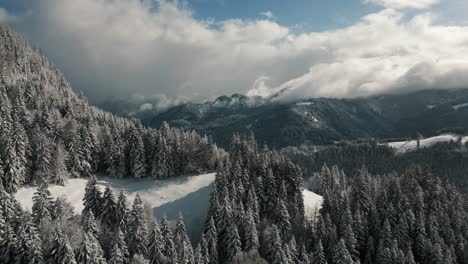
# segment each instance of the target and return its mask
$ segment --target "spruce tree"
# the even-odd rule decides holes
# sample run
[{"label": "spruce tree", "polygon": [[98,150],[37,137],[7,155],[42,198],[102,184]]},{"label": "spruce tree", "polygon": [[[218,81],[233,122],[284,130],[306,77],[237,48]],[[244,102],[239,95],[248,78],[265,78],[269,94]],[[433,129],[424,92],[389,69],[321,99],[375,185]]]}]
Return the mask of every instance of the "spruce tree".
[{"label": "spruce tree", "polygon": [[111,264],[122,264],[129,263],[130,259],[130,258],[124,235],[119,227],[118,226],[116,231],[115,231],[111,249],[110,256],[108,263]]},{"label": "spruce tree", "polygon": [[98,241],[92,233],[89,231],[84,233],[83,238],[79,247],[76,257],[77,262],[81,264],[105,264],[106,261],[103,255],[103,251]]},{"label": "spruce tree", "polygon": [[245,251],[256,250],[258,250],[259,246],[259,242],[258,237],[257,228],[253,214],[251,209],[249,208],[247,212],[246,218],[244,222],[245,223],[244,234],[245,238],[243,247]]},{"label": "spruce tree", "polygon": [[117,224],[116,217],[117,206],[112,190],[107,186],[103,194],[102,201],[102,205],[101,222],[106,226],[110,228],[113,227]]},{"label": "spruce tree", "polygon": [[21,223],[19,227],[18,233],[17,240],[15,255],[15,259],[17,263],[23,263],[40,264],[44,263],[42,248],[42,242],[39,236],[37,229],[32,222],[31,216],[26,212],[21,215]]},{"label": "spruce tree", "polygon": [[33,202],[32,211],[33,221],[36,226],[39,226],[43,220],[50,220],[52,219],[50,211],[52,207],[52,201],[51,194],[49,190],[47,181],[43,180],[39,186],[34,194],[33,198]]},{"label": "spruce tree", "polygon": [[218,263],[218,234],[214,221],[213,217],[210,217],[209,224],[207,230],[205,234],[207,243],[208,244],[209,256],[210,263]]},{"label": "spruce tree", "polygon": [[95,216],[93,217],[99,218],[102,211],[102,201],[101,192],[99,188],[98,188],[96,184],[97,182],[96,177],[92,175],[89,179],[87,184],[85,188],[85,194],[83,199],[83,203],[84,207],[83,209],[82,216],[86,216],[87,214],[91,213]]},{"label": "spruce tree", "polygon": [[114,216],[116,223],[125,234],[126,232],[126,228],[128,227],[127,223],[128,223],[129,214],[128,210],[127,205],[126,206],[127,201],[126,197],[122,190],[120,190],[116,205],[115,216]]},{"label": "spruce tree", "polygon": [[229,224],[225,240],[226,251],[227,255],[226,256],[226,260],[231,261],[241,252],[241,243],[239,233],[236,225],[231,221],[230,226]]},{"label": "spruce tree", "polygon": [[164,251],[163,253],[166,258],[176,264],[178,263],[177,254],[176,248],[174,244],[174,239],[172,231],[170,227],[167,219],[165,215],[161,223],[161,232],[163,237],[164,243]]},{"label": "spruce tree", "polygon": [[133,202],[132,209],[130,212],[130,218],[127,236],[128,246],[129,251],[131,256],[136,254],[147,255],[147,245],[148,229],[145,212],[144,208],[143,203],[138,193]]},{"label": "spruce tree", "polygon": [[71,264],[75,264],[76,262],[73,250],[72,249],[66,236],[62,232],[61,230],[56,230],[53,241],[52,247],[49,252],[48,257],[47,263],[56,264],[60,264],[64,263]]},{"label": "spruce tree", "polygon": [[139,178],[143,178],[146,174],[146,170],[145,165],[146,164],[145,157],[143,141],[141,135],[140,131],[135,128],[130,128],[128,135],[128,152],[129,170],[131,177],[139,179]]},{"label": "spruce tree", "polygon": [[185,226],[182,214],[180,212],[179,214],[176,226],[174,238],[174,241],[180,264],[184,264],[193,263],[194,258],[193,251],[190,241],[187,235]]},{"label": "spruce tree", "polygon": [[288,241],[290,238],[292,231],[291,223],[290,220],[290,216],[287,209],[285,204],[282,200],[278,200],[277,205],[277,211],[276,209],[277,215],[277,220],[276,222],[281,234],[282,239],[286,241]]},{"label": "spruce tree", "polygon": [[270,263],[275,264],[280,264],[287,263],[287,260],[283,250],[281,236],[280,238],[280,233],[276,225],[273,225],[271,229],[270,239],[268,243],[269,244],[268,248],[268,252]]},{"label": "spruce tree", "polygon": [[336,247],[333,257],[333,262],[337,264],[354,264],[354,263],[348,250],[343,239],[340,239],[337,246]]},{"label": "spruce tree", "polygon": [[69,178],[69,173],[66,166],[65,159],[65,149],[62,143],[60,142],[61,143],[57,143],[53,152],[51,159],[51,172],[50,179],[51,183],[53,183],[59,185],[65,185],[66,180]]},{"label": "spruce tree", "polygon": [[162,235],[161,231],[157,222],[153,222],[151,230],[148,240],[148,247],[147,245],[148,251],[147,258],[150,262],[150,264],[154,264],[165,263],[167,262],[167,260],[163,254],[164,250],[164,239]]},{"label": "spruce tree", "polygon": [[326,264],[328,263],[326,258],[322,242],[323,241],[319,240],[316,246],[315,250],[313,254],[313,264]]}]

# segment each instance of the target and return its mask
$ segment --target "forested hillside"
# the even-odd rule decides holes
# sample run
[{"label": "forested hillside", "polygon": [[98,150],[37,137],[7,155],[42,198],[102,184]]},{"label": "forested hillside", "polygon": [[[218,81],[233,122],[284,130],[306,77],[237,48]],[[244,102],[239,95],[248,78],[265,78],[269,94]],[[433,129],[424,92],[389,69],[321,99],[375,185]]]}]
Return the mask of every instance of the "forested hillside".
[{"label": "forested hillside", "polygon": [[324,196],[324,200],[320,215],[311,227],[311,243],[314,250],[313,258],[316,263],[401,263],[409,264],[418,263],[438,264],[443,263],[468,263],[467,241],[468,216],[463,207],[463,199],[461,193],[448,183],[417,167],[400,174],[389,174],[381,176],[373,176],[364,168],[353,174],[351,179],[346,177],[338,167],[323,167],[322,172],[313,177],[311,189]]},{"label": "forested hillside", "polygon": [[[320,264],[426,263],[433,264],[468,263],[468,221],[463,196],[451,183],[464,187],[467,147],[459,142],[450,142],[398,155],[388,147],[369,140],[322,147],[289,148],[278,151],[264,145],[269,127],[264,127],[259,144],[252,132],[248,136],[225,133],[223,140],[230,141],[229,153],[217,148],[208,137],[171,127],[164,121],[159,129],[146,128],[138,121],[116,116],[89,105],[85,98],[74,93],[62,74],[39,52],[0,25],[0,180],[0,263],[101,264],[223,264],[227,263]],[[130,202],[122,190],[117,195],[109,186],[102,191],[98,186],[95,174],[105,174],[111,177],[137,179],[145,178],[160,179],[210,171],[216,173],[208,208],[202,238],[189,240],[182,214],[174,224],[164,216],[156,216],[138,194]],[[388,126],[370,110],[367,102],[360,102],[361,108],[347,101],[318,99],[296,104],[292,107],[269,105],[254,118],[269,117],[261,121],[277,127],[282,117],[296,125],[272,136],[280,141],[276,146],[287,144],[290,140],[308,138],[298,129],[305,118],[323,133],[324,141],[331,140],[329,132],[368,137],[373,128],[366,123],[369,119],[383,128]],[[52,198],[48,184],[66,184],[68,178],[88,178],[83,199],[83,211],[75,212],[64,197]],[[304,177],[306,181],[305,187],[323,196],[323,203],[318,213],[306,215],[303,195]],[[33,198],[31,212],[22,209],[12,193],[28,184],[38,186]],[[238,96],[237,109],[246,109],[244,98]],[[232,115],[232,124],[245,118]],[[354,122],[363,125],[360,129],[347,125]],[[323,164],[339,164],[330,169]],[[394,110],[387,117],[401,114]],[[233,102],[228,97],[221,102]],[[315,109],[320,115],[310,114]],[[448,177],[449,181],[436,176]]]},{"label": "forested hillside", "polygon": [[225,154],[207,139],[193,132],[187,132],[165,126],[158,130],[145,128],[137,121],[115,116],[89,105],[84,97],[76,95],[60,71],[45,58],[39,51],[32,48],[5,27],[0,25],[0,130],[0,174],[4,188],[8,191],[14,191],[24,184],[34,184],[41,180],[46,180],[61,185],[70,177],[88,177],[94,173],[103,173],[115,177],[130,177],[137,178],[150,177],[158,179],[180,175],[212,171],[216,168],[218,159]]},{"label": "forested hillside", "polygon": [[467,133],[468,127],[467,121],[468,117],[468,89],[454,89],[450,90],[427,90],[415,92],[383,95],[349,99],[325,98],[309,98],[292,101],[279,101],[271,98],[263,99],[238,95],[229,96],[223,96],[215,100],[199,104],[189,102],[169,108],[165,111],[153,113],[140,112],[135,116],[141,118],[145,124],[158,128],[166,121],[175,126],[199,131],[213,137],[214,141],[223,146],[229,146],[229,137],[234,133],[245,133],[254,132],[259,142],[277,148],[305,144],[324,145],[343,140],[354,140],[364,138],[377,138],[381,139],[397,137],[409,137],[414,138],[420,134],[424,136],[432,136],[445,132]]},{"label": "forested hillside", "polygon": [[289,157],[301,167],[305,177],[310,177],[316,172],[321,171],[321,166],[326,165],[330,166],[336,165],[343,169],[346,174],[350,175],[361,169],[362,166],[366,166],[371,173],[383,175],[392,172],[403,173],[408,169],[417,165],[431,172],[439,177],[446,178],[453,184],[466,192],[468,191],[468,149],[467,145],[457,141],[442,143],[426,148],[418,148],[414,151],[402,153],[398,153],[393,149],[385,144],[381,144],[374,140],[357,142],[343,142],[335,145],[319,147],[313,146],[291,147],[282,149],[281,153]]}]

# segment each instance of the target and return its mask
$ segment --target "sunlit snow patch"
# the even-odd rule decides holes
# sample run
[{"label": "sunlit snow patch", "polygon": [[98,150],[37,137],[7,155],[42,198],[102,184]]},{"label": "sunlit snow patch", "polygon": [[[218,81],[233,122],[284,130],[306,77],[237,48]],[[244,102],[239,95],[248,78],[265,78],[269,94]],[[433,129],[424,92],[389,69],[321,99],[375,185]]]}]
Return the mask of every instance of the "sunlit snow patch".
[{"label": "sunlit snow patch", "polygon": [[[420,140],[420,148],[425,148],[430,147],[438,143],[445,142],[450,142],[450,140],[457,141],[460,137],[459,135],[451,134],[445,134],[441,135]],[[413,151],[417,149],[417,140],[410,140],[410,141],[388,142],[387,145],[395,149],[397,154],[405,153],[406,152]],[[468,140],[468,136],[461,136],[462,142],[464,145]]]}]

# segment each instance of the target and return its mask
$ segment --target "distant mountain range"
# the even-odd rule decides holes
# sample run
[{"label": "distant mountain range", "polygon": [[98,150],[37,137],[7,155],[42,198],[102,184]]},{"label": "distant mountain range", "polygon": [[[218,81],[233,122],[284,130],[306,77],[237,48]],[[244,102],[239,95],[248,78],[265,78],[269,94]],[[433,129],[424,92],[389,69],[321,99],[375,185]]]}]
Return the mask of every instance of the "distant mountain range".
[{"label": "distant mountain range", "polygon": [[373,137],[382,139],[390,138],[414,137],[419,134],[429,136],[444,132],[452,132],[463,133],[468,129],[468,89],[456,90],[427,90],[403,94],[385,95],[351,99],[316,98],[300,100],[286,103],[257,97],[249,97],[237,94],[230,96],[222,96],[213,101],[198,104],[194,103],[186,103],[172,107],[162,112],[139,116],[147,126],[158,127],[166,120],[170,125],[187,129],[192,129],[211,136],[215,142],[223,146],[227,146],[233,132],[242,134],[254,132],[259,142],[275,147],[304,144],[304,143],[317,145],[330,144],[336,141]]}]

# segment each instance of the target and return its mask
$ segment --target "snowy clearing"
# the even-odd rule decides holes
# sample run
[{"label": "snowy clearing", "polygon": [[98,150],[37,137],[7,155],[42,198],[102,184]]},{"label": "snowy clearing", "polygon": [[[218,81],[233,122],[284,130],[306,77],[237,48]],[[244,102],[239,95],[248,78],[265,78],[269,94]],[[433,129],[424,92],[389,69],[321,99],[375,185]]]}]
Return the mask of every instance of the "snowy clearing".
[{"label": "snowy clearing", "polygon": [[313,104],[313,102],[297,102],[296,105],[299,106],[309,106]]},{"label": "snowy clearing", "polygon": [[468,103],[462,103],[464,104],[460,104],[452,106],[453,108],[453,109],[457,110],[461,108],[468,107]]},{"label": "snowy clearing", "polygon": [[[150,179],[137,180],[133,179],[118,179],[107,177],[98,177],[97,185],[104,191],[105,186],[109,186],[114,192],[115,198],[122,189],[127,196],[127,200],[130,206],[138,192],[142,200],[153,208],[154,215],[160,219],[165,215],[171,220],[177,218],[180,211],[183,215],[187,227],[187,231],[190,236],[195,238],[199,238],[202,225],[205,220],[211,188],[210,184],[215,180],[215,173],[211,173],[195,176],[180,177],[166,180],[159,180],[155,181]],[[50,186],[49,189],[54,197],[63,196],[70,202],[74,209],[75,213],[80,213],[83,208],[83,197],[87,179],[69,179],[65,186]],[[32,198],[36,189],[35,187],[26,187],[21,189],[15,194],[15,198],[20,202],[24,209],[31,210],[32,204]]]},{"label": "snowy clearing", "polygon": [[[420,147],[423,148],[430,147],[438,143],[444,142],[448,142],[451,140],[455,141],[459,139],[460,135],[450,134],[445,134],[441,135],[420,140]],[[410,140],[410,141],[388,142],[387,145],[395,149],[397,154],[405,153],[406,152],[413,151],[417,149],[417,140]],[[463,144],[467,142],[468,140],[468,136],[461,136],[462,138],[462,142]]]},{"label": "snowy clearing", "polygon": [[[155,181],[150,179],[137,180],[133,179],[118,179],[107,177],[98,177],[97,184],[103,192],[105,187],[108,186],[114,191],[114,195],[117,196],[119,191],[122,189],[126,195],[129,202],[131,203],[138,192],[144,202],[155,208],[167,203],[174,201],[211,184],[215,177],[214,173],[195,176],[181,177],[173,179]],[[75,213],[80,213],[83,208],[82,200],[87,180],[88,179],[69,179],[65,186],[50,186],[49,189],[54,197],[63,196],[71,203],[75,210]],[[19,190],[15,195],[16,199],[22,204],[23,208],[31,210],[32,204],[32,197],[36,189],[35,187],[26,187]]]},{"label": "snowy clearing", "polygon": [[[118,179],[107,177],[98,177],[97,185],[104,191],[105,186],[109,186],[114,192],[116,198],[119,191],[123,190],[126,195],[130,205],[137,193],[139,193],[143,201],[152,207],[156,217],[160,219],[164,214],[170,219],[176,219],[180,211],[183,215],[187,226],[188,233],[193,237],[198,237],[206,216],[211,190],[211,184],[215,178],[215,173],[194,176],[182,177],[165,180],[160,180],[154,181],[150,179],[137,180],[133,179]],[[83,208],[83,197],[87,179],[70,179],[65,186],[50,186],[49,189],[54,197],[63,196],[70,202],[76,213],[80,213]],[[304,190],[303,193],[306,212],[307,216],[314,216],[322,204],[322,197],[310,191]],[[32,204],[32,198],[36,189],[35,187],[23,187],[15,194],[15,198],[20,202],[24,209],[31,210]]]},{"label": "snowy clearing", "polygon": [[308,190],[303,190],[304,205],[305,209],[305,213],[307,217],[314,217],[318,212],[322,205],[323,200],[322,196]]}]

